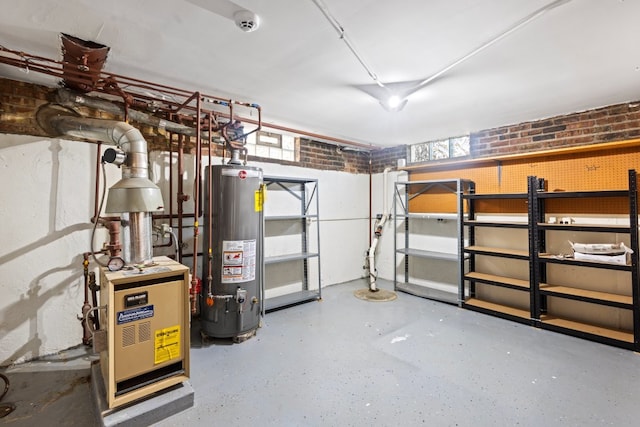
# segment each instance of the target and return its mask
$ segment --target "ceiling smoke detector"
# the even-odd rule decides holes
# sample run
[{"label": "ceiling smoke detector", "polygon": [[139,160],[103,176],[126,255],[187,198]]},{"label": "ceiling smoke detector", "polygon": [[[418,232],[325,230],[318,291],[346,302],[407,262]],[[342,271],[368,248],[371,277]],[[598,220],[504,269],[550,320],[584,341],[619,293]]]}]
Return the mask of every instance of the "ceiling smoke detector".
[{"label": "ceiling smoke detector", "polygon": [[242,31],[247,32],[251,32],[257,30],[259,26],[260,22],[258,15],[250,11],[246,10],[239,10],[234,15],[234,19],[236,24]]}]

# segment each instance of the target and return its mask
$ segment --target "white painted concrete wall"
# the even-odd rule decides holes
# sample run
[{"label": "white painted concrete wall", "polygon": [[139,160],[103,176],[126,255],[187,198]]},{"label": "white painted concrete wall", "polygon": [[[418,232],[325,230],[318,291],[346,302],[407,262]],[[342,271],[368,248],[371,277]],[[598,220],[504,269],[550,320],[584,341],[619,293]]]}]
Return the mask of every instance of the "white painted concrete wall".
[{"label": "white painted concrete wall", "polygon": [[[2,199],[0,205],[0,318],[0,366],[15,363],[58,352],[81,343],[82,331],[78,319],[83,300],[82,253],[89,251],[94,199],[96,146],[88,143],[0,134],[0,179],[2,183]],[[330,171],[324,171],[266,163],[251,163],[262,168],[266,175],[319,179],[322,285],[326,286],[362,277],[362,267],[369,236],[369,176]],[[164,153],[151,153],[152,179],[160,184],[166,197],[168,193],[168,155]],[[192,192],[194,157],[186,156],[185,192]],[[112,165],[107,165],[107,186],[115,184],[121,173]],[[107,239],[105,231],[99,228],[95,239],[97,248]],[[392,239],[380,248],[383,255],[392,250]],[[192,229],[185,230],[185,240],[191,244]],[[184,210],[191,212],[193,206],[187,203]]]},{"label": "white painted concrete wall", "polygon": [[[81,342],[82,330],[77,318],[83,302],[82,253],[89,251],[91,228],[90,218],[93,214],[94,168],[97,146],[85,143],[11,135],[0,135],[0,181],[2,185],[2,200],[0,204],[0,334],[0,365],[26,360],[65,349]],[[105,241],[105,234],[100,229],[96,241]],[[109,184],[113,184],[119,173],[111,179]]]}]

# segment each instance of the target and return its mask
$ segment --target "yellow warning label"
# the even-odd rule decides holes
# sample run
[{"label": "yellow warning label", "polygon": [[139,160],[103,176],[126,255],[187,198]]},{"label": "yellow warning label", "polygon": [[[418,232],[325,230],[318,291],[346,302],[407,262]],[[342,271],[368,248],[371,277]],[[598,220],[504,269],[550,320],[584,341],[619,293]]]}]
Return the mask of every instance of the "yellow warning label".
[{"label": "yellow warning label", "polygon": [[157,364],[172,360],[180,357],[180,324],[172,327],[161,329],[155,331],[155,347],[154,362]]},{"label": "yellow warning label", "polygon": [[263,209],[264,204],[266,197],[266,187],[263,183],[259,190],[255,191],[255,211],[260,213]]}]

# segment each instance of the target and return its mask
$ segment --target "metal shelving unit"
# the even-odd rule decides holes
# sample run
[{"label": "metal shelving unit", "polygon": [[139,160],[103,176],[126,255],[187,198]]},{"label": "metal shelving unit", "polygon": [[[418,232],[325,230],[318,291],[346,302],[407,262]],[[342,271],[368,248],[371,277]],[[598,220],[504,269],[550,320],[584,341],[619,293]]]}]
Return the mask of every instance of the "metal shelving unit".
[{"label": "metal shelving unit", "polygon": [[[264,180],[268,194],[276,192],[287,196],[279,199],[282,205],[278,207],[284,211],[272,215],[267,211],[264,216],[265,224],[264,260],[265,268],[265,295],[273,291],[279,295],[265,298],[265,311],[267,312],[297,304],[321,299],[319,208],[318,183],[316,179],[265,176]],[[298,236],[298,243],[279,248],[269,244],[269,240],[280,237],[279,231],[270,231],[276,228],[281,228],[290,236]],[[269,270],[278,264],[280,271],[298,272],[295,284],[289,283],[290,277],[285,284],[279,284],[274,270],[270,275]],[[264,210],[269,208],[269,195]],[[286,287],[287,291],[283,293],[277,291]],[[317,282],[317,287],[311,285]]]},{"label": "metal shelving unit", "polygon": [[529,262],[530,251],[519,248],[499,247],[492,247],[479,245],[475,235],[478,228],[489,230],[496,229],[529,229],[528,216],[523,216],[523,221],[502,221],[479,220],[477,216],[480,213],[477,206],[478,202],[519,201],[528,202],[528,193],[505,193],[503,194],[470,194],[462,196],[469,204],[467,219],[462,221],[468,232],[468,246],[463,247],[463,252],[469,255],[469,270],[463,277],[464,281],[468,283],[468,297],[464,292],[466,288],[462,287],[462,307],[523,323],[531,323],[531,311],[526,309],[522,306],[508,304],[503,301],[498,302],[482,297],[477,286],[508,289],[502,293],[529,293],[528,305],[531,301],[530,275],[526,279],[511,277],[505,273],[497,274],[478,271],[478,256],[502,259],[524,264],[531,275]]},{"label": "metal shelving unit", "polygon": [[[467,219],[461,219],[468,235],[468,244],[462,251],[469,255],[469,270],[463,277],[469,288],[462,286],[463,307],[473,310],[542,328],[636,351],[640,350],[640,292],[637,176],[635,170],[629,170],[627,190],[549,192],[539,189],[540,179],[534,176],[528,177],[528,193],[504,194],[466,194],[462,197],[469,202]],[[565,232],[574,239],[584,235],[586,240],[598,240],[598,235],[627,241],[631,251],[629,264],[618,264],[595,261],[579,260],[553,252],[549,239],[554,237],[556,246],[564,240],[557,232]],[[564,208],[556,206],[555,211],[549,208],[553,200],[570,201],[572,210],[588,215],[590,210],[581,208],[580,204],[595,201],[602,205],[614,199],[627,207],[624,216],[629,218],[628,225],[610,224],[566,224],[550,223],[545,219]],[[522,200],[526,205],[526,222],[478,220],[476,203],[481,200],[493,203],[499,200]],[[497,229],[528,229],[528,251],[520,248],[478,246],[476,232],[478,228]],[[508,273],[485,272],[478,268],[477,256],[505,259],[503,269],[508,270],[506,263],[514,261],[528,264],[528,279],[509,277]],[[507,289],[514,295],[528,295],[521,299],[480,298],[476,295],[478,286]],[[621,271],[624,279],[611,277]],[[465,289],[469,290],[468,296],[464,294]]]},{"label": "metal shelving unit", "polygon": [[[465,211],[462,194],[474,192],[474,183],[469,180],[458,179],[396,182],[394,196],[394,289],[422,297],[459,305],[462,297],[461,288],[465,265],[462,249],[464,240],[463,228],[461,221]],[[419,224],[434,228],[437,223],[443,224],[454,220],[454,230],[438,230],[448,235],[425,234],[419,240],[416,235],[412,236],[412,227]],[[427,263],[437,263],[441,268],[430,270],[421,278],[411,277],[411,269]],[[452,198],[450,212],[439,212],[444,198]],[[455,246],[444,250],[440,244],[445,239],[455,240]],[[410,208],[410,202],[420,200],[420,213]],[[436,278],[436,273],[441,276],[443,272],[452,272],[449,281],[444,282],[441,277]]]},{"label": "metal shelving unit", "polygon": [[[638,209],[637,178],[635,170],[628,170],[628,190],[559,192],[533,191],[537,177],[529,177],[529,184],[533,208],[531,224],[533,240],[532,263],[534,267],[534,277],[533,286],[536,297],[533,307],[533,314],[541,328],[547,329],[637,351],[640,347],[640,289],[638,269]],[[629,255],[631,264],[616,264],[594,261],[577,260],[547,253],[547,238],[558,232],[569,232],[577,236],[590,233],[628,236],[628,241],[633,252]],[[598,200],[604,203],[613,198],[625,200],[628,208],[629,225],[571,224],[550,224],[545,220],[548,207],[552,200],[563,199],[577,202],[587,199]],[[626,272],[628,285],[622,290],[612,281],[601,283],[597,289],[581,287],[571,283],[561,283],[555,278],[551,284],[548,269],[550,265],[575,272],[584,269],[595,272],[598,270]],[[569,300],[581,305],[587,314],[592,306],[610,307],[617,317],[632,316],[632,325],[625,327],[603,324],[594,319],[575,318],[570,315],[556,311],[550,303],[550,299]]]}]

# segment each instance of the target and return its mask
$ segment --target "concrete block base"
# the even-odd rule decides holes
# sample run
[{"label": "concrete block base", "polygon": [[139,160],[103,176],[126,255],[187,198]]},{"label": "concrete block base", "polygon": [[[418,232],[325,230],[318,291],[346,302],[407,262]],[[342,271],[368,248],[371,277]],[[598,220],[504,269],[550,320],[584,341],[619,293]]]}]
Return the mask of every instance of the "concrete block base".
[{"label": "concrete block base", "polygon": [[194,391],[190,383],[186,381],[151,395],[146,398],[118,408],[109,409],[106,399],[105,387],[100,368],[100,363],[93,363],[91,369],[91,382],[93,399],[96,407],[96,417],[99,425],[107,427],[115,426],[124,427],[147,426],[191,407],[194,403]]}]

